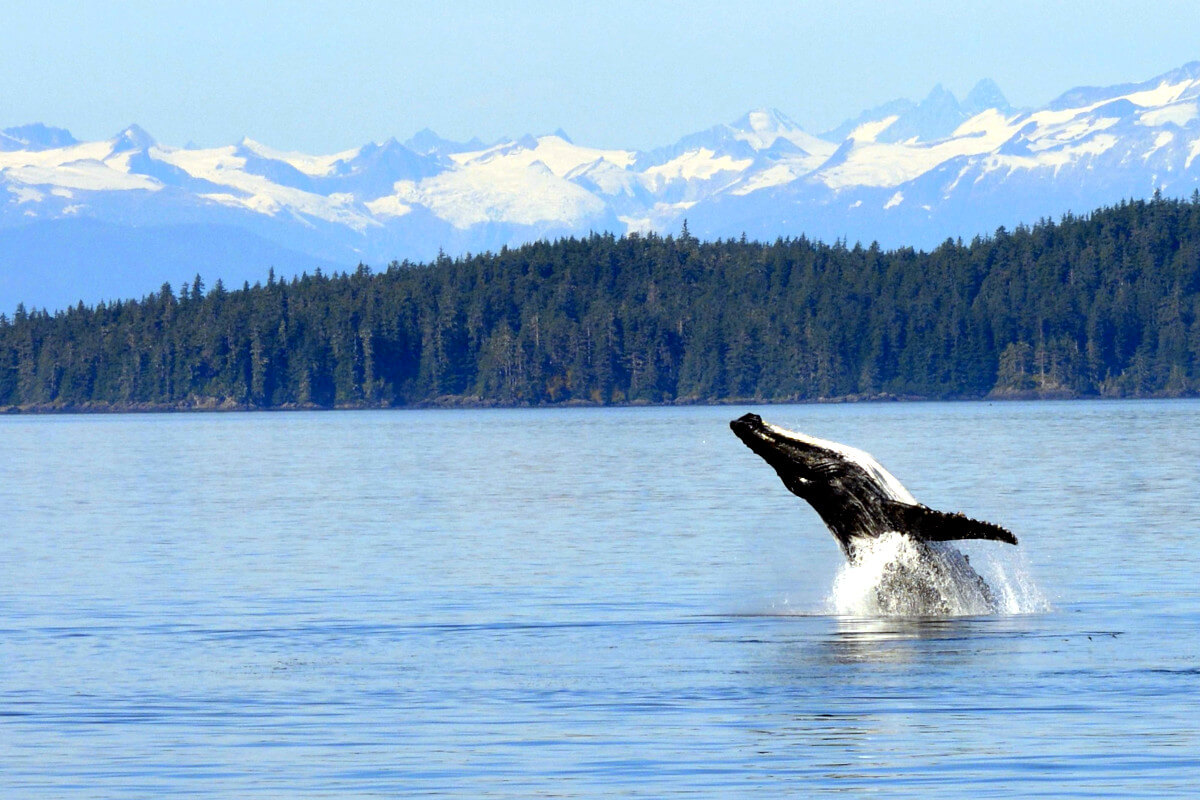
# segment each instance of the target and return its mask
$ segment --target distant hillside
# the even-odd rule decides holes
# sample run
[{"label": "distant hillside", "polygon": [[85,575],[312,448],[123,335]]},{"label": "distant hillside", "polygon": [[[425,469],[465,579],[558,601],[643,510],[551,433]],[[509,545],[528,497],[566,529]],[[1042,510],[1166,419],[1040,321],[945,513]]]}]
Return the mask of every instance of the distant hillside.
[{"label": "distant hillside", "polygon": [[[678,231],[685,218],[700,239],[739,237],[770,241],[782,236],[931,248],[947,237],[971,237],[1019,222],[1153,195],[1187,198],[1200,182],[1200,68],[1199,61],[1137,84],[1072,89],[1040,109],[1012,109],[997,86],[984,80],[961,101],[940,86],[919,102],[899,99],[871,110],[824,134],[812,134],[775,109],[759,109],[650,151],[590,147],[559,132],[489,143],[447,141],[426,130],[402,143],[393,139],[323,156],[282,151],[252,140],[209,149],[159,143],[136,124],[103,141],[78,142],[68,131],[36,124],[0,130],[0,310],[11,313],[17,302],[53,309],[151,290],[163,279],[200,270],[233,285],[272,266],[285,277],[322,265],[433,259],[441,251],[454,255],[568,236]],[[80,235],[80,219],[112,230],[99,239]],[[47,234],[61,246],[44,255]],[[126,258],[150,241],[146,257]]]},{"label": "distant hillside", "polygon": [[234,290],[196,280],[180,292],[169,285],[139,301],[105,303],[52,314],[24,310],[0,320],[0,405],[35,410],[170,408],[368,407],[439,404],[647,403],[905,398],[1172,396],[1200,393],[1200,198],[1128,202],[1092,214],[1005,231],[965,244],[948,241],[931,252],[828,245],[802,238],[764,244],[742,240],[702,243],[690,235],[596,235],[428,264],[395,263],[382,273],[319,274]]}]

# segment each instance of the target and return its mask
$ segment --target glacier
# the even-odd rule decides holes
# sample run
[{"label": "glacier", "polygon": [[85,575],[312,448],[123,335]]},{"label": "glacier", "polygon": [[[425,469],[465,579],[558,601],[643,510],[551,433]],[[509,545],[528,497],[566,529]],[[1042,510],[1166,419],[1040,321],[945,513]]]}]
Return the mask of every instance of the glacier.
[{"label": "glacier", "polygon": [[176,287],[199,272],[211,286],[219,278],[229,287],[264,279],[269,268],[284,276],[312,270],[348,270],[361,262],[381,266],[395,259],[418,261],[597,231],[674,233],[684,224],[700,239],[798,237],[931,248],[948,238],[964,238],[1148,195],[1189,196],[1200,184],[1200,61],[1139,83],[1071,89],[1041,108],[1013,109],[995,84],[983,80],[961,102],[940,85],[921,101],[898,100],[868,111],[830,131],[811,133],[777,110],[760,108],[656,150],[606,149],[576,144],[563,131],[490,143],[445,141],[427,128],[403,143],[393,139],[327,155],[284,151],[250,139],[216,148],[178,147],[158,142],[136,124],[103,141],[80,142],[65,130],[37,123],[0,130],[0,313],[17,306],[58,309],[72,304],[141,296],[165,283]]}]

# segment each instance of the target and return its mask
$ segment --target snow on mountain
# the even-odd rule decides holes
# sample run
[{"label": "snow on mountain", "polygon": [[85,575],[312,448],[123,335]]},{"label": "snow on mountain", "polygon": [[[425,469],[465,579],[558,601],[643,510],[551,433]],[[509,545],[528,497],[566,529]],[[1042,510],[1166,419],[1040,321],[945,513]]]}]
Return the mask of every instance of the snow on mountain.
[{"label": "snow on mountain", "polygon": [[363,148],[358,148],[329,155],[309,155],[298,152],[277,150],[245,137],[240,144],[243,149],[267,161],[282,162],[305,175],[313,177],[326,177],[333,173],[337,164],[354,159]]},{"label": "snow on mountain", "polygon": [[781,140],[789,142],[805,154],[827,157],[835,148],[832,143],[804,131],[800,126],[776,109],[758,109],[750,112],[729,126],[734,139],[746,142],[756,151],[768,150]]},{"label": "snow on mountain", "polygon": [[112,152],[117,153],[144,150],[155,145],[154,138],[138,125],[133,124],[118,134],[111,140]]},{"label": "snow on mountain", "polygon": [[776,109],[756,109],[729,125],[720,125],[685,138],[672,147],[641,155],[634,163],[639,182],[651,201],[639,212],[629,210],[622,218],[634,230],[658,229],[677,220],[697,204],[722,194],[745,195],[762,189],[789,183],[809,174],[838,151],[837,145],[806,132]]},{"label": "snow on mountain", "polygon": [[273,217],[282,213],[289,213],[299,222],[303,223],[312,218],[340,224],[358,233],[378,223],[356,203],[352,195],[341,193],[321,194],[280,183],[246,168],[248,159],[239,153],[243,148],[239,146],[198,150],[188,150],[154,146],[149,153],[150,158],[177,168],[192,177],[225,189],[201,194],[196,199],[230,206]]},{"label": "snow on mountain", "polygon": [[839,142],[852,137],[861,140],[869,139],[886,143],[897,143],[912,140],[929,142],[951,136],[961,124],[983,111],[994,110],[1004,113],[1011,111],[1009,104],[995,83],[985,79],[976,84],[961,103],[947,90],[939,84],[919,103],[905,99],[895,100],[861,114],[822,135],[826,139]]},{"label": "snow on mountain", "polygon": [[[155,190],[159,185],[147,176],[130,172],[127,151],[118,147],[125,141],[119,135],[112,139],[98,142],[82,143],[75,142],[65,146],[0,152],[0,179],[10,191],[33,188],[53,194],[55,189],[98,192],[103,191]],[[70,197],[61,193],[55,196]]]},{"label": "snow on mountain", "polygon": [[[35,124],[0,130],[0,252],[0,289],[14,272],[47,268],[31,249],[27,261],[18,256],[35,225],[41,244],[60,225],[67,245],[72,231],[100,230],[66,222],[88,219],[104,225],[102,241],[112,243],[118,230],[204,231],[206,253],[229,253],[231,275],[265,271],[266,265],[239,264],[235,242],[258,241],[246,253],[278,253],[296,265],[426,259],[439,251],[476,251],[590,230],[677,231],[685,217],[693,234],[707,237],[796,235],[930,246],[949,236],[966,236],[1161,191],[1182,197],[1200,186],[1200,61],[1145,82],[1069,90],[1041,109],[1012,109],[994,82],[980,81],[961,101],[940,85],[919,102],[898,99],[815,136],[776,109],[758,109],[649,152],[595,148],[575,143],[564,132],[485,143],[447,141],[426,128],[402,143],[392,139],[326,155],[280,150],[248,138],[221,148],[175,147],[160,143],[134,124],[107,140],[80,143],[66,130]],[[0,292],[0,311],[19,300],[59,306],[78,297],[14,297]],[[184,262],[192,244],[181,235],[172,250]],[[232,246],[214,250],[213,236],[224,237]],[[158,286],[158,276],[146,275],[146,288]]]},{"label": "snow on mountain", "polygon": [[459,229],[496,222],[532,225],[548,222],[576,226],[604,214],[607,205],[595,194],[567,177],[584,167],[597,168],[600,164],[624,170],[633,162],[634,154],[627,151],[608,151],[577,146],[559,134],[535,138],[529,136],[514,142],[506,142],[481,150],[449,154],[451,165],[440,173],[418,180],[398,180],[391,195],[369,201],[369,208],[385,216],[401,216],[416,205],[424,206]]},{"label": "snow on mountain", "polygon": [[931,142],[920,142],[914,137],[902,142],[880,141],[879,133],[886,131],[898,119],[893,115],[875,123],[864,123],[852,132],[839,159],[830,161],[813,172],[813,177],[833,189],[843,189],[855,187],[894,187],[915,179],[941,164],[956,158],[983,154],[993,151],[1012,137],[1015,129],[1009,119],[995,110],[988,110],[965,122],[948,137]]}]

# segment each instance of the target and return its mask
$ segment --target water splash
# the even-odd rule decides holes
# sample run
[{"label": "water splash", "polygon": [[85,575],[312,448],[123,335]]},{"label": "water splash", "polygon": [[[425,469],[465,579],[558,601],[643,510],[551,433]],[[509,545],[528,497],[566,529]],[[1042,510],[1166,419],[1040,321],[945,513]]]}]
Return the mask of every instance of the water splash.
[{"label": "water splash", "polygon": [[997,614],[1029,614],[1051,610],[1051,604],[1030,575],[1023,551],[1013,551],[1005,549],[995,553],[991,553],[975,562],[975,566],[995,592],[997,603]]},{"label": "water splash", "polygon": [[902,534],[892,532],[858,544],[856,561],[844,565],[835,578],[827,603],[833,614],[860,616],[962,616],[1029,613],[1046,609],[1047,603],[1020,562],[990,556],[974,564],[953,545],[918,541]]}]

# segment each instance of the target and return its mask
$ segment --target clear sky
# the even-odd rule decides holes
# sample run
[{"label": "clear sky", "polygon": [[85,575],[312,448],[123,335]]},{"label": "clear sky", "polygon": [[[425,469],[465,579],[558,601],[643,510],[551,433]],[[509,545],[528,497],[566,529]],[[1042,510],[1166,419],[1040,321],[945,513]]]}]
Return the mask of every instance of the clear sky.
[{"label": "clear sky", "polygon": [[646,148],[670,144],[685,134],[735,119],[753,107],[777,107],[811,132],[821,132],[868,108],[898,97],[921,98],[938,82],[961,98],[979,78],[993,78],[1015,106],[1041,105],[1073,86],[1141,81],[1200,58],[1200,2],[972,2],[968,0],[793,2],[743,0],[720,2],[451,2],[148,2],[44,0],[32,3],[5,2],[0,13],[0,128],[35,121],[66,127],[82,140],[106,138],[135,121],[165,144],[225,145],[247,136],[278,148],[325,154],[394,136],[402,140],[427,125],[449,139],[496,138],[564,129],[581,145]]}]

